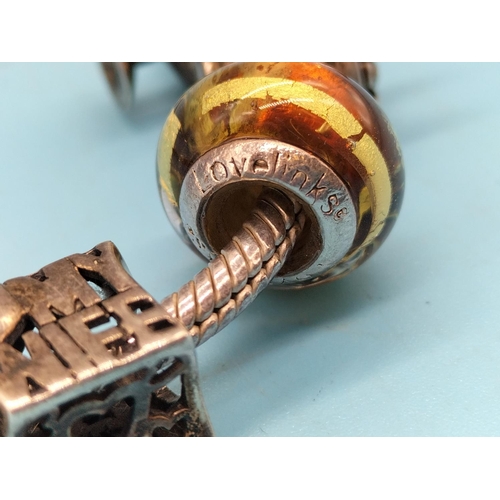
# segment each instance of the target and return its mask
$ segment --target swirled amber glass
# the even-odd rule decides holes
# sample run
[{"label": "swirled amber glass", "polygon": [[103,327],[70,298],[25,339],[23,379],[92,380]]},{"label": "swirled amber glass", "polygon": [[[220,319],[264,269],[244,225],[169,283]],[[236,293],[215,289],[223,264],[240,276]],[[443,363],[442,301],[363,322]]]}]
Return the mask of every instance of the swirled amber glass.
[{"label": "swirled amber glass", "polygon": [[348,186],[357,205],[357,231],[352,247],[343,260],[332,269],[325,272],[324,279],[330,279],[344,274],[364,261],[381,243],[389,233],[399,212],[402,200],[404,177],[400,149],[387,119],[377,103],[364,89],[332,68],[320,63],[234,63],[215,72],[191,87],[180,100],[168,118],[161,135],[158,153],[158,171],[160,187],[174,210],[178,210],[179,193],[184,178],[193,163],[202,155],[211,149],[233,139],[250,138],[271,138],[299,147],[315,155],[329,165]]}]

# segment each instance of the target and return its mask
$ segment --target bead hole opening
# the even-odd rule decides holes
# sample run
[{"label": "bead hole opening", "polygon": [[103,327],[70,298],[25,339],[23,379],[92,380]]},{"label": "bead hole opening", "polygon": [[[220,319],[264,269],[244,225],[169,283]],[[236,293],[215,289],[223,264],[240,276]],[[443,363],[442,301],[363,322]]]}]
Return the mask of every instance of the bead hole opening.
[{"label": "bead hole opening", "polygon": [[316,259],[320,253],[323,243],[320,227],[311,209],[303,203],[292,193],[283,188],[272,183],[240,180],[239,182],[230,183],[215,192],[208,202],[202,215],[202,227],[204,231],[206,240],[217,253],[230,242],[232,237],[240,230],[243,224],[249,217],[265,187],[271,187],[280,191],[296,203],[301,205],[306,217],[304,228],[299,236],[291,254],[277,276],[285,276],[295,274],[308,268]]}]

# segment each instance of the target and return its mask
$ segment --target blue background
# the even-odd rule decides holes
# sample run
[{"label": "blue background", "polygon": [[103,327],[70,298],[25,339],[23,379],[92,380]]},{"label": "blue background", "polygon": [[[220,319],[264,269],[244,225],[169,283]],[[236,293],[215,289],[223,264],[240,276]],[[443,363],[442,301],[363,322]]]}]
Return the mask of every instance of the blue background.
[{"label": "blue background", "polygon": [[[197,350],[204,399],[217,435],[278,436],[475,436],[500,434],[500,204],[499,200],[500,180],[500,64],[380,64],[378,89],[381,104],[399,137],[405,160],[407,184],[402,213],[389,239],[367,263],[343,280],[300,292],[267,291],[229,327]],[[182,285],[204,265],[179,239],[165,217],[157,191],[155,171],[156,145],[164,120],[185,86],[166,64],[143,65],[137,71],[135,112],[127,117],[115,106],[98,64],[2,64],[0,72],[0,283],[15,276],[28,274],[65,255],[88,250],[101,241],[113,240],[121,251],[134,277],[159,300]]]}]

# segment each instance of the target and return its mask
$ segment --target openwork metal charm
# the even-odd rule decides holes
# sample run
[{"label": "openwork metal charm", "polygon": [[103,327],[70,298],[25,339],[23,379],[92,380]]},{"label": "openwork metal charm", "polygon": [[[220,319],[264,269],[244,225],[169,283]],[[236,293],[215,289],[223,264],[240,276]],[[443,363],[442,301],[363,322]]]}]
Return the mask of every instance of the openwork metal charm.
[{"label": "openwork metal charm", "polygon": [[119,253],[113,243],[107,241],[84,254],[76,254],[52,263],[33,275],[10,280],[0,286],[0,436],[109,436],[142,435],[165,436],[206,436],[212,434],[199,389],[193,341],[190,334],[182,325],[174,323],[163,308],[129,276],[125,270]]},{"label": "openwork metal charm", "polygon": [[76,254],[48,265],[35,274],[10,280],[0,286],[0,436],[211,436],[212,432],[199,389],[194,347],[208,339],[241,312],[283,267],[304,225],[304,216],[287,197],[275,190],[266,190],[248,222],[240,229],[212,263],[189,283],[159,304],[130,277],[114,244],[110,242],[103,243],[84,254]]}]

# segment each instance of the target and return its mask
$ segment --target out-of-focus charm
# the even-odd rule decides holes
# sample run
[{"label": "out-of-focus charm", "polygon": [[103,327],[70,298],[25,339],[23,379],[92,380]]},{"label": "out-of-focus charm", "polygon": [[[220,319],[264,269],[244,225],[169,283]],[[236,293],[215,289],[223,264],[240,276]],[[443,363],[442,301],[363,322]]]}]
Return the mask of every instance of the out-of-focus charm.
[{"label": "out-of-focus charm", "polygon": [[[134,100],[135,74],[140,63],[134,62],[102,62],[102,67],[110,88],[119,106],[125,111],[129,111],[133,108]],[[376,64],[370,62],[326,62],[325,64],[364,87],[371,95],[375,97],[375,82],[377,74]],[[226,62],[172,62],[171,65],[187,84],[192,85],[217,70],[230,64]]]}]

